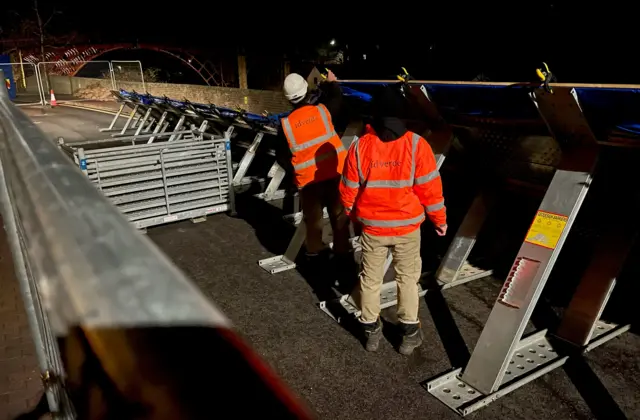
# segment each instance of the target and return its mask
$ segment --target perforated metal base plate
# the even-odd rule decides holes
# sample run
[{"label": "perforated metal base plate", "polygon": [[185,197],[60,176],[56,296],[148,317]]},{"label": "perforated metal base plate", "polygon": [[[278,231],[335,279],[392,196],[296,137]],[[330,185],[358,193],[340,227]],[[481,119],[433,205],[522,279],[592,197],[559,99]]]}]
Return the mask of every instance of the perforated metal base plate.
[{"label": "perforated metal base plate", "polygon": [[[271,274],[275,274],[296,268],[296,263],[291,261],[283,255],[278,255],[280,256],[276,256],[264,259],[258,261],[259,266]],[[359,237],[354,237],[350,239],[352,248],[353,248],[357,259],[360,253],[361,248],[359,241]],[[330,248],[334,247],[332,241],[329,245]]]},{"label": "perforated metal base plate", "polygon": [[283,199],[287,196],[287,192],[284,190],[278,190],[271,194],[263,193],[259,193],[254,195],[255,197],[263,200],[268,202]]},{"label": "perforated metal base plate", "polygon": [[[352,295],[343,295],[332,301],[324,301],[319,303],[319,308],[339,323],[344,316],[359,316],[360,311]],[[442,290],[446,289],[475,280],[489,276],[494,272],[491,270],[483,270],[466,262],[461,269],[460,273],[455,282],[447,283],[438,283],[438,288]],[[397,305],[397,286],[395,281],[391,281],[383,284],[381,288],[381,309],[383,309]],[[428,292],[428,287],[419,284],[419,296],[422,297]],[[422,276],[427,277],[428,273]]]},{"label": "perforated metal base plate", "polygon": [[280,255],[260,260],[258,262],[259,266],[269,273],[274,274],[296,268],[296,263],[288,260],[284,255]]},{"label": "perforated metal base plate", "polygon": [[[562,365],[569,359],[568,355],[558,353],[547,338],[545,329],[521,340],[512,357],[506,369],[498,390],[488,395],[484,395],[462,380],[462,369],[458,368],[439,377],[422,384],[431,394],[460,415],[464,416],[483,407],[505,395]],[[615,324],[598,321],[589,344],[582,350],[585,352],[591,350],[628,330],[630,325],[619,326]]]},{"label": "perforated metal base plate", "polygon": [[[301,210],[300,212],[290,214],[283,216],[283,218],[286,222],[296,226],[302,221],[303,214]],[[328,213],[326,208],[324,208],[323,211],[323,219],[328,219],[329,218]]]}]

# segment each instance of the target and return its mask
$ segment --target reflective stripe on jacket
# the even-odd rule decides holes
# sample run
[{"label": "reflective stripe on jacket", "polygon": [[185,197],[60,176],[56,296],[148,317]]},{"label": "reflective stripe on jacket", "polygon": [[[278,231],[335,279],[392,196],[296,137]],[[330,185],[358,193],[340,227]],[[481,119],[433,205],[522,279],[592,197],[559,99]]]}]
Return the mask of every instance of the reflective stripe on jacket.
[{"label": "reflective stripe on jacket", "polygon": [[408,132],[396,140],[384,142],[377,137],[373,131],[369,130],[366,134],[354,142],[349,149],[340,186],[340,194],[342,202],[348,213],[353,212],[356,219],[363,224],[363,230],[371,235],[384,236],[400,236],[413,232],[425,219],[425,211],[434,225],[446,224],[446,209],[444,203],[441,180],[432,149],[426,141],[416,133]]},{"label": "reflective stripe on jacket", "polygon": [[292,153],[292,162],[294,170],[294,182],[297,187],[301,188],[312,182],[317,182],[337,177],[341,174],[346,156],[346,151],[333,126],[329,112],[323,104],[304,106],[295,110],[287,117],[281,120],[284,133]]}]

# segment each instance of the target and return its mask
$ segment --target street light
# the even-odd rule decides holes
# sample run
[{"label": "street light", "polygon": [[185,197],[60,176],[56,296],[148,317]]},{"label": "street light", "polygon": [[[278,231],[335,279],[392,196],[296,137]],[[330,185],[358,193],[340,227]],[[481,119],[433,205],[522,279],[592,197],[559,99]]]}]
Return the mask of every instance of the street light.
[{"label": "street light", "polygon": [[331,39],[329,43],[331,46],[334,46],[336,43],[335,39]]}]

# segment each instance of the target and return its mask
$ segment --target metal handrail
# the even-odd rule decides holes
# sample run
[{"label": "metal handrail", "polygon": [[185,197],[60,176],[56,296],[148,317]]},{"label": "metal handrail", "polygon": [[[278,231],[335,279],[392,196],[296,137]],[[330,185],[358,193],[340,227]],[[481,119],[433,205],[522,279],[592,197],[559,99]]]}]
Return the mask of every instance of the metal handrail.
[{"label": "metal handrail", "polygon": [[[5,89],[0,89],[0,194],[1,208],[29,318],[50,407],[62,418],[73,418],[75,414],[65,395],[70,397],[79,418],[185,418],[200,418],[215,396],[219,396],[221,406],[208,408],[218,413],[233,409],[235,415],[272,413],[279,418],[309,418],[306,412],[262,363],[230,330],[230,322],[148,239],[134,229],[124,217],[38,128],[29,118],[12,104]],[[247,392],[247,383],[254,396],[260,396],[261,404],[234,405],[234,399]],[[212,361],[217,354],[221,360]]]}]

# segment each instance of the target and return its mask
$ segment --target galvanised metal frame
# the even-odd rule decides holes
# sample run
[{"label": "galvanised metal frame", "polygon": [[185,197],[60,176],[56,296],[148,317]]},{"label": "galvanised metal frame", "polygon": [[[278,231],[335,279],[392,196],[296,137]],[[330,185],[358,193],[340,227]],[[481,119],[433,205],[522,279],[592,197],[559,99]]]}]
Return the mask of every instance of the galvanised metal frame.
[{"label": "galvanised metal frame", "polygon": [[[553,94],[538,88],[530,95],[552,135],[562,147],[563,156],[507,278],[465,369],[458,368],[424,384],[430,393],[461,415],[469,414],[565,363],[571,353],[555,348],[545,329],[523,338],[525,328],[590,186],[598,154],[597,142],[583,114],[574,88],[556,87]],[[580,351],[588,351],[628,330],[628,325],[619,326],[599,320],[631,243],[632,235],[627,235],[623,239],[608,241],[605,248],[591,263],[592,270],[587,271],[565,315],[557,335]]]},{"label": "galvanised metal frame", "polygon": [[[286,197],[286,191],[280,188],[286,172],[275,160],[265,177],[246,175],[254,159],[259,153],[275,159],[275,150],[260,147],[265,135],[274,136],[278,134],[278,130],[272,127],[251,125],[239,119],[225,119],[211,113],[206,113],[196,107],[190,106],[189,102],[178,102],[165,98],[157,98],[149,96],[144,100],[138,100],[125,96],[114,90],[113,95],[121,105],[109,126],[100,130],[104,132],[117,131],[111,136],[116,137],[131,135],[136,136],[149,133],[160,134],[169,131],[179,132],[187,125],[205,121],[209,123],[206,129],[220,135],[229,127],[233,127],[255,133],[251,143],[237,139],[236,132],[232,138],[232,145],[239,148],[246,149],[238,164],[233,164],[234,173],[232,186],[238,191],[249,185],[256,184],[265,185],[263,192],[254,195],[268,202]],[[130,109],[129,114],[121,128],[115,128],[126,108]],[[149,142],[153,141],[154,137],[150,137]],[[175,137],[170,140],[175,140],[180,137]]]},{"label": "galvanised metal frame", "polygon": [[[148,227],[186,219],[200,221],[207,215],[226,211],[235,212],[235,202],[232,181],[230,138],[233,131],[231,126],[222,137],[211,135],[198,129],[142,135],[112,139],[65,144],[63,139],[59,139],[59,147],[70,155],[85,174],[137,228],[143,229]],[[154,136],[157,140],[169,138],[165,141],[136,144]],[[120,145],[105,148],[100,146],[114,142]],[[133,145],[121,145],[129,140]],[[200,128],[207,128],[205,120]]]}]

